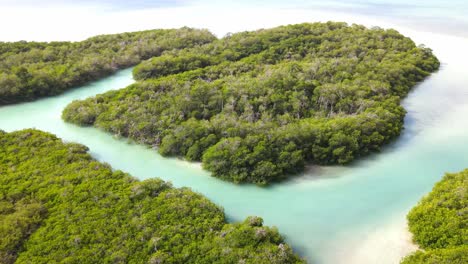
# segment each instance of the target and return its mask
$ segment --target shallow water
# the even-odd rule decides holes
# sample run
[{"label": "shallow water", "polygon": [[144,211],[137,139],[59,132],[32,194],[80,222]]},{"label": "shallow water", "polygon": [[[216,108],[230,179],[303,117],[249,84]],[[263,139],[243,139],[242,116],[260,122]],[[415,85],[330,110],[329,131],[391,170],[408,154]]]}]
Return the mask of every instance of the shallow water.
[{"label": "shallow water", "polygon": [[[64,123],[60,118],[62,109],[72,100],[85,98],[112,89],[119,89],[133,82],[130,69],[121,71],[113,76],[71,91],[59,96],[11,106],[0,107],[0,129],[10,131],[32,127],[51,132],[68,141],[74,141],[87,145],[94,157],[141,179],[159,177],[172,182],[176,187],[187,186],[205,195],[224,208],[230,220],[241,220],[250,215],[262,215],[267,225],[276,225],[298,252],[313,263],[398,263],[399,259],[415,247],[410,244],[405,228],[405,214],[440,179],[444,172],[461,170],[468,166],[468,88],[467,55],[468,40],[461,37],[418,32],[396,26],[401,32],[432,48],[443,63],[441,69],[417,87],[403,102],[408,112],[405,122],[405,129],[401,137],[378,154],[345,167],[313,167],[306,173],[287,182],[266,188],[248,185],[240,186],[217,180],[201,169],[199,165],[174,159],[161,158],[154,150],[119,139],[93,128],[82,128]],[[335,20],[344,20],[373,25],[381,21],[356,19],[337,15]],[[308,21],[298,14],[296,22]]]}]

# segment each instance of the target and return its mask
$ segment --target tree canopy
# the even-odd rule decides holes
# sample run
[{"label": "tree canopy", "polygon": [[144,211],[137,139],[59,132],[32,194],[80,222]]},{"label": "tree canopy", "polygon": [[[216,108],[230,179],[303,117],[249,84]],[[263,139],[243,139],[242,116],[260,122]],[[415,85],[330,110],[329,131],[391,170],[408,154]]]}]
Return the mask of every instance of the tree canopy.
[{"label": "tree canopy", "polygon": [[340,23],[310,23],[233,34],[194,48],[168,51],[157,57],[144,61],[134,69],[134,77],[139,81],[124,89],[113,91],[84,100],[72,102],[64,111],[62,116],[66,121],[81,125],[93,125],[110,132],[157,148],[162,155],[183,157],[192,161],[202,161],[204,167],[217,177],[230,181],[263,184],[278,180],[302,171],[306,163],[325,164],[344,164],[376,150],[400,134],[405,113],[399,102],[414,85],[439,68],[439,62],[430,49],[416,46],[413,41],[391,29],[387,30]]},{"label": "tree canopy", "polygon": [[121,171],[113,171],[109,165],[96,161],[87,153],[88,148],[79,144],[63,142],[54,135],[36,130],[29,129],[10,133],[0,132],[0,263],[203,263],[304,263],[284,241],[277,229],[264,226],[260,217],[249,217],[244,222],[228,224],[222,209],[201,195],[186,188],[173,188],[171,184],[156,178],[140,181]]},{"label": "tree canopy", "polygon": [[156,56],[161,55],[164,51],[192,47],[213,41],[215,38],[209,31],[186,28],[166,30],[155,30],[109,35],[96,36],[80,42],[53,42],[49,43],[35,42],[0,42],[0,105],[27,101],[46,96],[56,95],[66,90],[106,76],[120,69],[135,65],[141,61]]},{"label": "tree canopy", "polygon": [[441,181],[436,184],[431,192],[425,197],[412,209],[408,215],[409,230],[413,233],[413,239],[422,249],[403,259],[402,264],[421,264],[426,263],[449,264],[461,264],[468,263],[468,169],[461,172],[452,174],[446,174]]}]

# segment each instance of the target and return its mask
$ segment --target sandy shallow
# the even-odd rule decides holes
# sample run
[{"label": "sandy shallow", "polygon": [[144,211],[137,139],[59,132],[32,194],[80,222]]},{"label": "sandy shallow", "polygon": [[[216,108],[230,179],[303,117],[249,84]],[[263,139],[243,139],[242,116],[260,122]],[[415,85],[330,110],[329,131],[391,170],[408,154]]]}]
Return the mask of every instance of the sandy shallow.
[{"label": "sandy shallow", "polygon": [[385,263],[399,263],[403,257],[417,250],[419,248],[411,240],[411,234],[408,230],[406,221],[404,216],[401,216],[385,224],[370,230],[363,236],[351,240],[347,237],[343,237],[343,241],[346,241],[346,245],[341,244],[341,248],[336,250],[335,254],[329,256],[330,263],[342,264]]}]

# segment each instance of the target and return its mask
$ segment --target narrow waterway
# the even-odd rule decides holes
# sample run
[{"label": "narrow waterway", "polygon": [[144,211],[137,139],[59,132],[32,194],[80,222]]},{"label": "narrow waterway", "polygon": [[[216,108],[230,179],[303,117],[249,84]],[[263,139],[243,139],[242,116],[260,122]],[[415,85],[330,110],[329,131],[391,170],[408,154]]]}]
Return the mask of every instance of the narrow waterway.
[{"label": "narrow waterway", "polygon": [[408,112],[405,122],[405,129],[401,137],[378,154],[345,167],[313,167],[303,175],[286,182],[266,188],[248,185],[241,186],[221,181],[211,177],[196,164],[161,157],[154,150],[119,139],[93,128],[83,128],[64,123],[60,117],[62,109],[73,100],[86,98],[108,90],[122,88],[133,82],[130,69],[121,71],[112,76],[71,91],[59,96],[22,104],[0,107],[0,130],[11,131],[31,127],[54,133],[67,141],[74,141],[87,145],[95,158],[142,179],[158,177],[171,182],[178,187],[187,186],[205,195],[224,208],[230,220],[241,220],[250,215],[262,215],[267,225],[276,225],[298,252],[313,263],[398,263],[400,257],[413,249],[405,228],[405,214],[440,179],[444,172],[461,170],[468,166],[468,90],[467,53],[468,41],[460,37],[407,31],[401,31],[433,49],[442,62],[441,70],[416,87],[404,101],[404,105]]}]

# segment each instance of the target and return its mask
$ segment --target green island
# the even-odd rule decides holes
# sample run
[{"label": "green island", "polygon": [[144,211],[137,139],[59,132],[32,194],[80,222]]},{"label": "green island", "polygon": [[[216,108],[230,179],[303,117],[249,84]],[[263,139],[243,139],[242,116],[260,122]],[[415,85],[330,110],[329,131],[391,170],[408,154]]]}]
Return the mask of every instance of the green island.
[{"label": "green island", "polygon": [[445,175],[441,181],[436,184],[431,192],[419,202],[419,204],[411,210],[407,217],[408,219],[409,229],[412,233],[414,242],[419,245],[420,250],[406,257],[401,264],[425,264],[429,263],[440,264],[463,264],[468,263],[468,168],[463,171],[458,173],[450,173]]},{"label": "green island", "polygon": [[80,42],[52,42],[48,43],[38,42],[0,42],[0,105],[10,104],[27,101],[47,96],[56,95],[74,87],[96,80],[109,75],[119,69],[127,68],[152,57],[161,55],[164,51],[192,47],[213,41],[215,37],[209,31],[186,28],[166,30],[153,30],[138,32],[96,36]]},{"label": "green island", "polygon": [[263,226],[263,220],[258,217],[249,217],[244,222],[228,224],[222,209],[201,195],[186,188],[173,188],[171,184],[158,179],[140,181],[120,171],[113,171],[110,166],[96,161],[87,153],[88,148],[79,144],[64,142],[52,134],[31,129],[7,133],[0,130],[0,263],[200,263],[304,263],[302,259],[295,255],[275,228]]},{"label": "green island", "polygon": [[334,22],[322,23],[307,23],[233,34],[191,48],[169,50],[138,65],[134,70],[135,83],[122,90],[108,92],[85,100],[72,102],[63,112],[62,116],[65,121],[85,126],[94,126],[114,134],[157,148],[162,155],[182,157],[190,161],[201,161],[205,169],[211,172],[213,176],[238,183],[266,184],[283,179],[303,171],[307,164],[345,164],[379,149],[399,135],[403,127],[404,110],[400,105],[401,99],[419,82],[439,68],[439,62],[430,49],[416,45],[412,40],[391,29],[387,30]]}]

